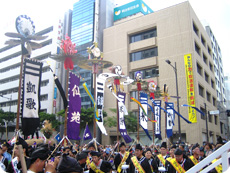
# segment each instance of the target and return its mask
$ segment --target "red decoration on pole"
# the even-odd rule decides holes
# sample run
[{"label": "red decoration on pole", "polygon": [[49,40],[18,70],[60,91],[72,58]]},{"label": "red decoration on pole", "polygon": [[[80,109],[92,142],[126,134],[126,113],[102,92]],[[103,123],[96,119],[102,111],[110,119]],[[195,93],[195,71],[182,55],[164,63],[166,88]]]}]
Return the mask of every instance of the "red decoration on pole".
[{"label": "red decoration on pole", "polygon": [[72,43],[70,37],[66,36],[66,40],[62,40],[61,43],[60,47],[62,50],[65,57],[64,63],[64,67],[67,71],[67,69],[73,70],[74,65],[71,57],[72,56],[77,53],[77,50],[75,50],[76,45]]}]

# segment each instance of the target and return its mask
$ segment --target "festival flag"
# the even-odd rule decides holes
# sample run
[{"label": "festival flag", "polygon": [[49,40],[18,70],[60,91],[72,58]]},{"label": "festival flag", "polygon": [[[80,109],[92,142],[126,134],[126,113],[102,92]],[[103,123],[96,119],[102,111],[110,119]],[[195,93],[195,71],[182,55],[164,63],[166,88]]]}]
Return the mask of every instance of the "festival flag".
[{"label": "festival flag", "polygon": [[25,58],[24,60],[23,81],[22,89],[21,108],[21,112],[22,130],[24,135],[27,136],[32,135],[36,130],[39,127],[40,123],[39,115],[38,114],[40,110],[40,87],[42,70],[42,66],[43,64],[34,59],[29,59]]},{"label": "festival flag", "polygon": [[174,112],[172,108],[174,107],[174,104],[173,103],[165,102],[166,104],[166,108],[167,112],[166,117],[166,133],[168,138],[170,138],[173,134],[173,130],[172,130],[174,123],[175,116]]},{"label": "festival flag", "polygon": [[128,143],[132,142],[132,140],[128,134],[126,128],[124,116],[124,109],[123,105],[125,104],[125,98],[126,94],[121,92],[117,92],[118,99],[119,97],[122,100],[123,104],[119,101],[117,99],[118,109],[119,109],[118,112],[119,126],[119,130],[121,135],[124,139],[126,143]]},{"label": "festival flag", "polygon": [[155,127],[155,137],[159,139],[160,140],[162,140],[161,131],[161,108],[160,110],[161,104],[161,100],[156,100],[154,101],[155,103],[154,110],[154,114],[155,118],[154,119],[156,120]]},{"label": "festival flag", "polygon": [[80,131],[80,123],[81,105],[81,98],[79,86],[80,82],[80,78],[78,77],[74,74],[70,72],[69,75],[69,99],[68,112],[67,131],[67,135],[69,139],[78,140],[82,139],[79,137]]},{"label": "festival flag", "polygon": [[98,118],[96,122],[98,126],[103,134],[107,135],[106,129],[105,128],[103,124],[103,116],[104,100],[104,90],[105,80],[98,78],[96,78],[96,105],[98,114]]},{"label": "festival flag", "polygon": [[179,116],[186,122],[189,124],[193,123],[192,122],[188,120],[184,117],[172,107],[170,105],[169,106],[167,102],[165,102],[168,107],[170,108]]},{"label": "festival flag", "polygon": [[144,112],[146,112],[147,115],[148,113],[148,108],[147,110],[148,106],[147,104],[148,100],[148,95],[145,93],[140,93],[140,103],[141,103],[143,108],[145,109],[143,110],[141,107],[139,110],[139,122],[141,126],[145,132],[147,136],[148,136],[150,140],[152,140],[151,136],[149,134],[147,127],[147,123],[148,119]]},{"label": "festival flag", "polygon": [[60,133],[59,133],[55,136],[55,140],[56,139],[59,144],[61,140],[61,138]]},{"label": "festival flag", "polygon": [[86,127],[83,134],[83,140],[87,140],[92,139],[92,136],[88,126],[88,124],[86,124]]}]

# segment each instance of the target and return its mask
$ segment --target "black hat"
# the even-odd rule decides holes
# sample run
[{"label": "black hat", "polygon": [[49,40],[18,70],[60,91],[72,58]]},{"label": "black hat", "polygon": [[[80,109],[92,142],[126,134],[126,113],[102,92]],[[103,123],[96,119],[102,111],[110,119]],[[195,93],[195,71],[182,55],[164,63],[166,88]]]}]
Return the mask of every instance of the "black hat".
[{"label": "black hat", "polygon": [[145,151],[146,152],[150,151],[152,153],[151,149],[150,148],[146,148]]},{"label": "black hat", "polygon": [[176,155],[182,155],[183,153],[181,149],[176,149],[174,153]]},{"label": "black hat", "polygon": [[138,150],[143,150],[142,146],[140,144],[136,144],[136,146],[135,150],[140,149]]},{"label": "black hat", "polygon": [[198,147],[199,149],[199,144],[197,143],[193,145],[192,150],[193,150]]},{"label": "black hat", "polygon": [[82,152],[78,154],[77,153],[76,159],[79,160],[86,159],[88,155],[86,154],[88,153]]},{"label": "black hat", "polygon": [[95,156],[100,157],[101,155],[101,153],[96,151],[92,151],[90,152],[91,156]]},{"label": "black hat", "polygon": [[172,145],[170,149],[174,149],[172,148],[176,149],[178,147],[176,145]]},{"label": "black hat", "polygon": [[94,147],[96,150],[95,146],[93,142],[92,142],[88,144],[87,148]]},{"label": "black hat", "polygon": [[217,144],[216,145],[220,144],[223,145],[224,144],[223,140],[221,136],[220,135],[217,139]]},{"label": "black hat", "polygon": [[19,139],[17,143],[15,144],[18,145],[23,145],[21,146],[25,149],[28,149],[28,145],[26,141],[20,137],[19,138]]},{"label": "black hat", "polygon": [[38,159],[38,158],[42,160],[46,160],[48,157],[50,153],[49,149],[48,151],[47,148],[43,147],[39,147],[41,148],[37,148],[36,151],[35,149],[31,155],[31,159],[34,160]]},{"label": "black hat", "polygon": [[4,141],[2,145],[2,146],[6,146],[8,149],[10,146],[10,144],[6,141]]},{"label": "black hat", "polygon": [[58,166],[57,168],[59,173],[74,172],[81,172],[83,171],[81,167],[77,161],[77,160],[71,157],[66,155],[67,154],[63,154],[60,161]]},{"label": "black hat", "polygon": [[162,147],[167,149],[167,145],[166,142],[162,142],[161,146],[160,147],[161,149]]},{"label": "black hat", "polygon": [[122,146],[126,146],[124,142],[121,142],[119,146],[120,149]]}]

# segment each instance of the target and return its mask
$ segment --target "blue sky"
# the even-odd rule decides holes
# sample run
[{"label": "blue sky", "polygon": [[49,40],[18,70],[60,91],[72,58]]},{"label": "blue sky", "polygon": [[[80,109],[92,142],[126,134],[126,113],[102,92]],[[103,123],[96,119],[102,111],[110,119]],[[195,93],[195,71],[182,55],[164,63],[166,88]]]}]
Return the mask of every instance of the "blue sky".
[{"label": "blue sky", "polygon": [[[58,17],[62,17],[64,12],[69,9],[72,9],[73,5],[77,0],[58,1],[56,0],[42,0],[38,1],[30,0],[19,0],[21,1],[13,0],[9,0],[1,3],[0,10],[1,27],[0,28],[0,46],[1,48],[6,39],[4,36],[4,32],[17,32],[14,26],[15,20],[20,14],[25,14],[31,17],[35,24],[37,32],[57,22]],[[192,7],[200,20],[203,21],[205,20],[210,26],[220,46],[222,53],[224,68],[225,73],[230,73],[230,68],[227,66],[230,65],[230,50],[229,46],[230,32],[230,0],[221,0],[217,1],[203,0],[189,0]],[[184,2],[184,0],[144,0],[152,9],[153,11],[157,11],[179,3]],[[115,3],[119,5],[132,1],[133,0],[115,0]]]}]

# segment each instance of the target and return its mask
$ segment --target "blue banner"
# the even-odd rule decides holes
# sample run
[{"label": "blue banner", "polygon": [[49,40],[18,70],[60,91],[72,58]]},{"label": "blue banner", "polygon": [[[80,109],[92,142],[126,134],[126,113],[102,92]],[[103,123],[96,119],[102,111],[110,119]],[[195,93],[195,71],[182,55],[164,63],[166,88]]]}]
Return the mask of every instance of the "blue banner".
[{"label": "blue banner", "polygon": [[167,136],[168,138],[172,136],[173,134],[173,128],[175,116],[174,109],[173,110],[174,105],[173,103],[165,102],[166,104],[167,115],[166,116],[166,130]]}]

